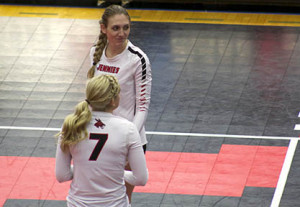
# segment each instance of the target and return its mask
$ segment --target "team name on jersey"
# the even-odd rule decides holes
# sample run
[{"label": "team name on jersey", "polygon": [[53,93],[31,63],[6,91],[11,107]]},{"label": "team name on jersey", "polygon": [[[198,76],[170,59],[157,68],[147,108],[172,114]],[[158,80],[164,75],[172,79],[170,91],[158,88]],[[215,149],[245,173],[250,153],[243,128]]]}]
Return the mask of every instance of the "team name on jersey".
[{"label": "team name on jersey", "polygon": [[99,65],[97,68],[98,71],[101,71],[111,73],[116,73],[116,74],[118,73],[120,68],[118,67],[111,66],[100,64]]}]

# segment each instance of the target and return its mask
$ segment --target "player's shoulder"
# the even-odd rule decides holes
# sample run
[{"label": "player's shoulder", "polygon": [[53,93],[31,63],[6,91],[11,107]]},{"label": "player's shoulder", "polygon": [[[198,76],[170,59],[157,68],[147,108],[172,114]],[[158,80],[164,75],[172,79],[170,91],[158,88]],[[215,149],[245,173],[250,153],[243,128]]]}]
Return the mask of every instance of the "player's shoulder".
[{"label": "player's shoulder", "polygon": [[113,115],[112,118],[116,120],[114,121],[121,125],[122,124],[130,126],[130,125],[134,125],[133,122],[130,121],[125,118],[121,117],[122,116]]},{"label": "player's shoulder", "polygon": [[132,43],[129,41],[128,42],[128,50],[131,54],[136,56],[140,58],[142,58],[143,57],[148,59],[147,55],[146,54],[142,49],[137,46],[136,46]]},{"label": "player's shoulder", "polygon": [[89,53],[90,56],[94,55],[96,47],[96,45],[93,45],[90,49],[90,55]]},{"label": "player's shoulder", "polygon": [[117,129],[121,129],[124,132],[130,133],[131,134],[137,131],[136,125],[132,122],[122,117],[114,115],[113,117],[114,121],[114,124],[119,128]]}]

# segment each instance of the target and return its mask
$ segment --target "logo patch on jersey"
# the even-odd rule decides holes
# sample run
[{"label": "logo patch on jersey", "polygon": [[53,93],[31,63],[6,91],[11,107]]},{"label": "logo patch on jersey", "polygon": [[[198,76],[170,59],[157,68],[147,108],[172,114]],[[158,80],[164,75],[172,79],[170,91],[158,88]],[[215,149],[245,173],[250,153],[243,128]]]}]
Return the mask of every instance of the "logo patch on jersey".
[{"label": "logo patch on jersey", "polygon": [[97,122],[93,125],[98,128],[100,127],[102,130],[105,126],[105,124],[99,119],[95,119],[96,121]]},{"label": "logo patch on jersey", "polygon": [[97,68],[98,71],[101,71],[111,73],[116,73],[116,74],[118,73],[120,68],[118,67],[111,66],[100,64],[99,65]]}]

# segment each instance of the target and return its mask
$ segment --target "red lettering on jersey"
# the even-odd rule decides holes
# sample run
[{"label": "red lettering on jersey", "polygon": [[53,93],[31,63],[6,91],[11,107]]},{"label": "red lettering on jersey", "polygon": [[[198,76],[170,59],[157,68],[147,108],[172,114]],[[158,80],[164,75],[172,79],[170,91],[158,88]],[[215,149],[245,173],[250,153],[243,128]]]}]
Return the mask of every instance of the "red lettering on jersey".
[{"label": "red lettering on jersey", "polygon": [[111,72],[114,73],[115,73],[116,69],[116,67],[112,67],[112,68]]},{"label": "red lettering on jersey", "polygon": [[105,72],[109,72],[107,71],[109,66],[105,65],[104,67],[103,65],[103,71]]},{"label": "red lettering on jersey", "polygon": [[99,65],[97,68],[98,71],[108,72],[109,73],[113,73],[117,74],[118,73],[120,68],[118,67],[111,66],[100,64]]}]

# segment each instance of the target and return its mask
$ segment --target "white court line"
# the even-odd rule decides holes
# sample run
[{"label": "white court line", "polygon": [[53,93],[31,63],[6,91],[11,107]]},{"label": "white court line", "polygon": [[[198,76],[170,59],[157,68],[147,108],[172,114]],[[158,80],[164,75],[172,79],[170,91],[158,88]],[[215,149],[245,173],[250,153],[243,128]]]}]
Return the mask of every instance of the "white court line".
[{"label": "white court line", "polygon": [[286,155],[281,171],[277,184],[274,195],[272,201],[272,202],[270,207],[278,207],[280,203],[281,199],[285,186],[286,182],[289,172],[292,162],[294,156],[298,141],[298,139],[291,139]]},{"label": "white court line", "polygon": [[244,135],[239,135],[221,134],[213,134],[195,133],[187,133],[169,132],[154,132],[148,131],[150,132],[146,132],[146,134],[158,135],[162,135],[183,136],[190,136],[207,137],[211,137],[230,138],[234,138],[259,139],[271,139],[284,140],[299,139],[299,137],[288,137],[270,136],[262,136]]},{"label": "white court line", "polygon": [[[294,128],[294,130],[300,130],[300,124],[296,124]],[[298,117],[300,117],[300,113],[299,111]]]},{"label": "white court line", "polygon": [[[299,139],[299,137],[289,137],[269,136],[262,136],[244,135],[240,135],[220,134],[215,134],[195,133],[189,133],[169,132],[162,132],[146,131],[146,134],[153,135],[173,136],[187,136],[206,137],[210,137],[229,138],[233,138],[260,139],[271,139],[284,140]],[[33,127],[27,127],[9,126],[0,126],[0,129],[4,129],[21,130],[27,130],[46,131],[59,131],[62,129],[58,128],[53,128]]]},{"label": "white court line", "polygon": [[60,131],[60,128],[51,128],[35,127],[25,127],[9,126],[0,126],[0,129],[5,129],[20,130],[25,130],[40,131]]},{"label": "white court line", "polygon": [[[158,135],[171,136],[190,136],[205,137],[236,138],[240,138],[263,139],[269,139],[286,140],[290,140],[289,146],[287,152],[285,159],[278,181],[273,197],[272,202],[270,207],[278,207],[280,203],[281,199],[285,186],[286,182],[290,169],[291,165],[295,152],[299,137],[289,137],[267,136],[263,136],[241,135],[218,134],[191,133],[187,133],[169,132],[159,132],[147,131],[146,134]],[[31,130],[54,131],[60,131],[60,128],[53,128],[31,127],[27,127],[7,126],[0,126],[0,129],[24,130]]]}]

